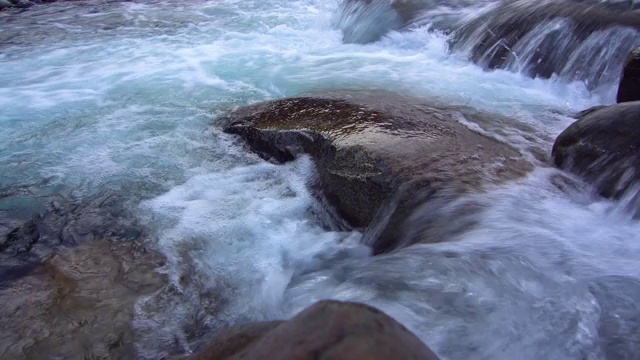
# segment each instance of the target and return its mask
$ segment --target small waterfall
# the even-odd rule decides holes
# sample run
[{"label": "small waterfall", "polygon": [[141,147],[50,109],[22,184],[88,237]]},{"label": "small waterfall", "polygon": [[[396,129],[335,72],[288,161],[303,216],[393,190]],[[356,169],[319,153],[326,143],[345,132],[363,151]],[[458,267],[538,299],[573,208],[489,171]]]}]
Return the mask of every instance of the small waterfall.
[{"label": "small waterfall", "polygon": [[562,68],[559,72],[560,77],[570,80],[584,80],[589,87],[596,87],[600,85],[614,82],[619,79],[624,63],[625,59],[633,48],[640,44],[640,34],[635,30],[627,28],[617,27],[607,30],[593,33],[575,48]]},{"label": "small waterfall", "polygon": [[344,0],[338,11],[334,26],[342,31],[344,43],[370,43],[378,40],[390,31],[411,29],[416,27],[427,26],[448,32],[454,30],[456,25],[468,14],[477,13],[479,6],[491,0],[449,0],[445,1],[439,0]]},{"label": "small waterfall", "polygon": [[335,26],[343,32],[343,42],[348,43],[359,43],[364,44],[378,40],[387,33],[392,30],[401,28],[404,24],[404,21],[400,15],[392,6],[392,0],[379,0],[357,1],[347,0],[342,4],[335,22]]},{"label": "small waterfall", "polygon": [[535,77],[549,78],[554,76],[564,81],[582,81],[590,90],[617,82],[626,56],[636,46],[640,44],[640,12],[634,11],[640,4],[633,2],[588,0],[540,1],[529,0],[489,1],[450,0],[446,1],[423,0],[344,0],[338,12],[333,25],[343,32],[343,42],[364,44],[377,41],[391,31],[409,31],[417,27],[427,26],[432,29],[451,34],[451,50],[466,53],[473,62],[487,69],[501,68]]},{"label": "small waterfall", "polygon": [[564,80],[571,81],[583,81],[590,89],[615,82],[620,75],[624,60],[628,53],[640,43],[640,13],[610,10],[612,4],[602,5],[575,2],[518,0],[496,6],[488,7],[486,11],[466,21],[458,28],[451,41],[453,50],[466,53],[472,61],[488,69],[502,68],[525,73],[530,76],[548,78],[555,75]]}]

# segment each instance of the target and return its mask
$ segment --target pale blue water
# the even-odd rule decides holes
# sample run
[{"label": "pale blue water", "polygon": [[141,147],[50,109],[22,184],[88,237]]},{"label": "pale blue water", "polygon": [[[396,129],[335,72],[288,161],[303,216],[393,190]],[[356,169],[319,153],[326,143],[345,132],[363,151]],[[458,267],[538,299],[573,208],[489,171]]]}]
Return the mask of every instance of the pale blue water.
[{"label": "pale blue water", "polygon": [[[384,89],[504,113],[542,133],[527,141],[517,130],[492,133],[525,150],[530,146],[551,150],[551,140],[573,120],[563,115],[614,100],[614,83],[590,93],[582,82],[534,79],[508,71],[487,72],[468,62],[462,54],[449,54],[445,35],[421,27],[408,32],[392,32],[378,42],[366,45],[342,43],[342,34],[335,26],[339,0],[222,1],[179,1],[59,3],[30,9],[23,13],[0,12],[0,189],[11,195],[0,199],[0,209],[10,216],[38,211],[52,194],[60,193],[82,198],[109,188],[123,193],[128,206],[145,222],[170,262],[165,270],[176,280],[186,273],[193,281],[168,300],[160,295],[139,301],[136,319],[140,357],[153,358],[178,340],[183,351],[192,351],[192,340],[185,332],[196,313],[211,332],[235,322],[289,317],[320,298],[350,299],[376,305],[405,324],[445,359],[579,359],[604,357],[598,329],[601,320],[611,316],[626,326],[638,317],[638,309],[620,305],[619,297],[640,296],[640,226],[617,204],[580,192],[561,192],[551,183],[557,172],[542,166],[529,178],[474,199],[487,205],[476,228],[443,244],[410,247],[391,255],[371,258],[358,233],[326,231],[318,217],[317,204],[304,185],[314,171],[309,158],[282,167],[265,163],[215,127],[215,117],[236,106],[323,89]],[[201,295],[213,291],[226,301],[214,312],[204,313]],[[623,284],[601,297],[595,289],[613,276]]]}]

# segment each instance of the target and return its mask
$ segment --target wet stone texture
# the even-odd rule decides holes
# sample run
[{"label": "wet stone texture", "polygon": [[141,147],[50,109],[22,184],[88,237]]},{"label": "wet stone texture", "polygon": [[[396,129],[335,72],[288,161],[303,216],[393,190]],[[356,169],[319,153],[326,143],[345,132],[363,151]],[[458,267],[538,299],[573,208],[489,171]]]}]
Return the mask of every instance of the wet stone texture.
[{"label": "wet stone texture", "polygon": [[47,210],[14,228],[8,229],[17,219],[7,219],[0,235],[0,336],[0,359],[84,359],[135,358],[134,344],[136,339],[132,325],[134,317],[134,305],[141,296],[155,292],[166,284],[166,278],[156,270],[165,263],[165,257],[147,247],[144,235],[132,216],[117,206],[122,200],[104,194],[93,199],[78,202],[59,200],[53,200]]},{"label": "wet stone texture", "polygon": [[98,240],[75,247],[62,248],[25,276],[0,289],[0,319],[3,330],[0,334],[0,358],[13,359],[79,359],[134,358],[134,337],[131,325],[134,315],[134,305],[139,296],[150,293],[160,288],[164,282],[162,276],[154,270],[165,261],[161,256],[130,243],[115,243],[105,240]]},{"label": "wet stone texture", "polygon": [[617,94],[617,102],[619,103],[640,100],[640,47],[637,47],[629,54],[625,61],[621,77]]},{"label": "wet stone texture", "polygon": [[308,308],[287,322],[275,322],[251,324],[231,329],[219,335],[210,345],[188,360],[260,359],[297,360],[330,359],[358,359],[381,360],[394,359],[417,360],[437,360],[437,356],[416,337],[403,326],[379,310],[363,304],[333,301],[321,301]]},{"label": "wet stone texture", "polygon": [[[529,172],[532,166],[518,151],[508,145],[470,130],[457,120],[461,118],[472,123],[486,122],[488,118],[501,116],[461,107],[449,107],[405,96],[384,92],[345,92],[337,91],[305,97],[283,99],[241,108],[220,121],[226,132],[240,135],[253,150],[265,158],[281,162],[292,160],[301,153],[309,153],[315,161],[323,194],[342,217],[355,227],[365,228],[372,223],[364,237],[377,253],[386,252],[407,244],[397,243],[403,222],[417,206],[442,196],[456,196],[472,191],[480,191],[487,185],[518,178]],[[417,237],[408,242],[437,242],[438,239]]]},{"label": "wet stone texture", "polygon": [[640,156],[640,145],[638,129],[640,110],[640,101],[632,101],[611,106],[599,107],[582,112],[577,121],[572,124],[559,135],[554,144],[552,153],[556,166],[576,174],[595,186],[597,190],[602,196],[618,198],[639,182]]}]

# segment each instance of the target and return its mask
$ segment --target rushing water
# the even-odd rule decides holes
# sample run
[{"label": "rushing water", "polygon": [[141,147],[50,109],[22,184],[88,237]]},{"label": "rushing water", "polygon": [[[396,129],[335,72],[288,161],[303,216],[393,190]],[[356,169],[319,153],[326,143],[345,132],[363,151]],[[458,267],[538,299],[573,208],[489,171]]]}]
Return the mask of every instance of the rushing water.
[{"label": "rushing water", "polygon": [[[76,2],[36,6],[25,12],[0,11],[0,213],[9,219],[40,211],[53,193],[82,198],[109,190],[121,193],[123,205],[146,225],[169,262],[164,269],[178,291],[162,291],[137,301],[135,322],[139,357],[154,358],[168,352],[190,352],[202,337],[237,322],[288,317],[321,298],[353,300],[376,305],[409,327],[444,359],[633,359],[640,350],[640,226],[621,204],[596,197],[587,185],[566,180],[542,161],[528,178],[446,205],[440,215],[444,222],[468,221],[474,225],[464,232],[442,230],[443,243],[408,247],[389,255],[371,257],[358,232],[339,231],[306,188],[315,171],[308,157],[283,166],[265,163],[215,127],[215,117],[236,106],[323,89],[384,89],[499,112],[540,133],[530,137],[486,126],[488,134],[511,142],[526,152],[533,146],[549,152],[554,137],[572,121],[567,115],[594,105],[614,102],[615,84],[610,82],[591,92],[584,83],[561,77],[534,79],[515,71],[484,71],[461,54],[448,52],[447,36],[432,29],[423,17],[420,26],[401,32],[390,31],[378,41],[364,45],[343,43],[341,0],[188,1]],[[482,210],[466,216],[455,210],[469,202]]]}]

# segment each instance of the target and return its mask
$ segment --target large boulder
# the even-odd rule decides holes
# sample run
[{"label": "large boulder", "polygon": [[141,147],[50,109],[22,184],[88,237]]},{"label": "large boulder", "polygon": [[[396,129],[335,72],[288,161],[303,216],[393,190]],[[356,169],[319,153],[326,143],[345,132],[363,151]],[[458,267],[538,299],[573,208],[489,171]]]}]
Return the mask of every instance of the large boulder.
[{"label": "large boulder", "polygon": [[417,360],[436,360],[437,356],[416,337],[403,326],[379,310],[363,304],[332,301],[321,301],[303,311],[292,319],[283,323],[277,322],[253,324],[233,329],[220,335],[211,345],[188,359],[191,360],[226,360],[253,359],[302,360],[325,359],[357,359],[380,360],[396,359]]},{"label": "large boulder", "polygon": [[594,184],[600,194],[606,197],[620,197],[634,184],[638,182],[640,173],[640,111],[640,101],[624,103],[583,112],[577,120],[559,135],[554,144],[552,154],[556,166],[574,173]]},{"label": "large boulder", "polygon": [[[240,135],[252,149],[263,157],[282,162],[293,160],[297,155],[304,153],[311,155],[317,166],[322,193],[343,219],[356,228],[364,228],[373,223],[364,236],[375,253],[386,252],[405,244],[398,244],[403,222],[416,207],[441,195],[461,194],[480,190],[486,185],[520,177],[530,170],[531,166],[518,151],[508,145],[470,130],[458,120],[474,123],[499,120],[500,116],[462,107],[449,107],[406,96],[383,92],[339,92],[271,101],[239,109],[220,121],[226,132]],[[422,242],[433,242],[439,239],[418,239]]]},{"label": "large boulder", "polygon": [[617,102],[619,103],[640,100],[640,46],[632,50],[625,61],[617,94]]},{"label": "large boulder", "polygon": [[629,51],[640,41],[640,13],[635,11],[616,11],[602,3],[563,0],[551,1],[512,0],[505,1],[467,21],[457,29],[451,41],[453,49],[468,53],[471,60],[489,69],[504,68],[524,72],[533,77],[550,77],[557,74],[571,80],[583,80],[590,88],[596,88],[599,84],[617,81],[622,64]]}]

